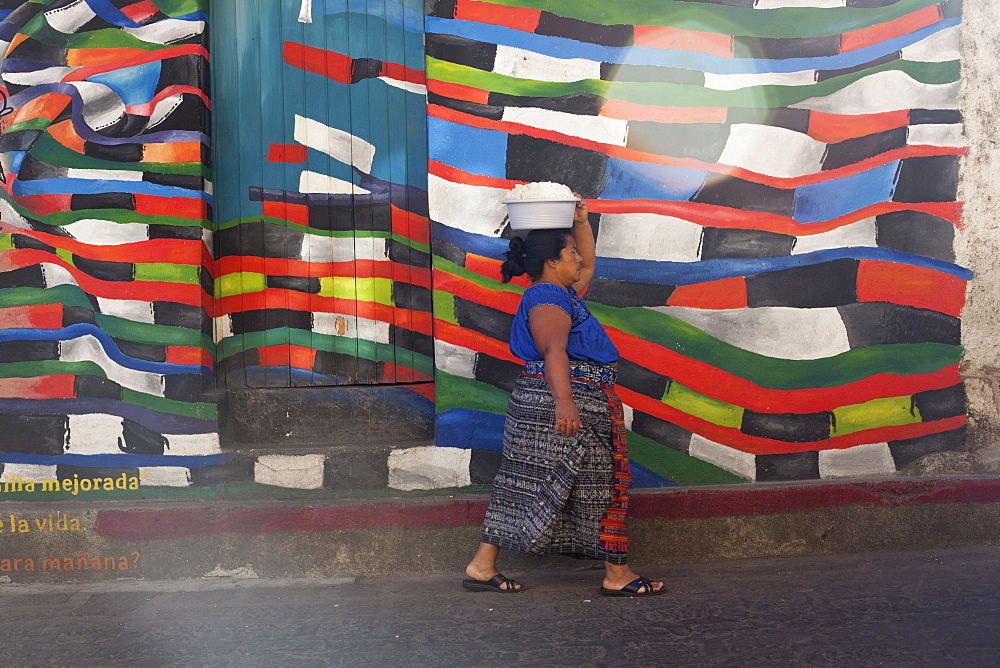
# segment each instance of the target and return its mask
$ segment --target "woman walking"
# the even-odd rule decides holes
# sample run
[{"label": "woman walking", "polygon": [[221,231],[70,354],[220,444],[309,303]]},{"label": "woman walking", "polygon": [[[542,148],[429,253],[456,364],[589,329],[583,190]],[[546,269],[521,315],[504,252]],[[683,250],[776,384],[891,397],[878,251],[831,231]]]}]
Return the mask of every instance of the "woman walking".
[{"label": "woman walking", "polygon": [[587,205],[582,199],[576,206],[572,229],[532,230],[524,240],[514,238],[501,269],[503,282],[526,272],[532,280],[519,305],[510,334],[510,351],[526,363],[508,404],[504,433],[503,462],[493,484],[491,500],[483,525],[480,544],[467,569],[463,587],[468,590],[518,593],[522,586],[500,573],[495,565],[501,547],[532,554],[555,554],[603,561],[606,569],[600,593],[609,596],[646,596],[664,593],[663,584],[641,577],[628,566],[627,505],[631,480],[621,402],[614,392],[618,351],[578,295],[591,282],[596,262],[595,240],[587,217]]}]

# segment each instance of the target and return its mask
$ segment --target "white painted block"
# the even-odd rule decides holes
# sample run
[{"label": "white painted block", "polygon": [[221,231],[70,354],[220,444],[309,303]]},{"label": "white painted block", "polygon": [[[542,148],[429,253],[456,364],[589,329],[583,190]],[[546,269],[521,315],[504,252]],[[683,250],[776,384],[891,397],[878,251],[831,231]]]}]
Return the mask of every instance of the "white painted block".
[{"label": "white painted block", "polygon": [[475,186],[452,182],[432,174],[428,174],[428,193],[431,219],[454,228],[486,236],[495,237],[499,236],[502,221],[507,214],[506,206],[501,203],[509,191],[505,189]]},{"label": "white painted block", "polygon": [[907,141],[908,145],[925,145],[945,147],[964,147],[969,143],[963,135],[963,126],[959,124],[920,124],[909,127]]},{"label": "white painted block", "polygon": [[472,350],[437,339],[435,339],[435,360],[437,369],[449,374],[466,378],[474,378],[474,371],[476,356],[476,352]]},{"label": "white painted block", "polygon": [[69,415],[69,434],[67,454],[93,455],[108,454],[121,454],[118,439],[123,437],[123,421],[121,417],[115,415],[101,414],[86,414],[84,415]]},{"label": "white painted block", "polygon": [[294,121],[294,140],[303,145],[326,154],[338,161],[353,166],[365,173],[370,173],[376,149],[374,145],[348,132],[327,125],[318,121],[295,114]]},{"label": "white painted block", "polygon": [[959,60],[961,55],[961,26],[951,26],[938,31],[914,44],[903,48],[901,52],[901,59],[920,62],[945,62]]},{"label": "white painted block", "polygon": [[711,441],[697,434],[692,434],[689,450],[690,455],[753,481],[756,481],[756,468],[754,455]]},{"label": "white painted block", "polygon": [[254,468],[254,478],[257,483],[282,487],[302,489],[318,489],[323,487],[324,468],[325,456],[321,454],[309,454],[307,455],[263,455],[257,458]]},{"label": "white painted block", "polygon": [[722,310],[712,310],[665,306],[651,309],[677,318],[701,330],[719,340],[747,351],[773,358],[799,360],[827,358],[851,350],[845,326],[837,308],[800,309],[788,307],[768,307]]},{"label": "white painted block", "polygon": [[102,297],[95,297],[99,310],[103,314],[119,317],[133,321],[153,324],[155,322],[153,306],[150,302],[121,299],[113,299]]},{"label": "white painted block", "polygon": [[792,255],[799,255],[821,250],[844,248],[869,247],[877,247],[877,227],[875,218],[869,218],[827,232],[810,235],[804,235],[797,238],[792,251]]},{"label": "white painted block", "polygon": [[809,175],[821,172],[827,145],[812,138],[805,134],[784,128],[752,124],[734,124],[731,128],[728,140],[719,160],[721,164],[746,169],[757,173],[780,178],[789,178]]},{"label": "white painted block", "polygon": [[552,131],[567,135],[616,146],[625,146],[628,132],[627,121],[599,116],[588,116],[528,107],[508,107],[504,110],[502,120],[544,130]]},{"label": "white painted block", "polygon": [[388,460],[389,471],[388,486],[395,489],[405,490],[430,489],[465,486],[471,484],[469,469],[472,452],[467,449],[431,446],[392,450]]},{"label": "white painted block", "polygon": [[872,114],[916,108],[925,109],[957,109],[960,100],[961,82],[942,84],[925,84],[917,81],[900,71],[884,71],[871,74],[830,95],[812,98],[789,106],[828,113],[848,115]]},{"label": "white painted block", "polygon": [[321,174],[307,170],[303,170],[300,175],[299,186],[299,191],[303,193],[330,194],[371,194],[367,190],[350,182],[327,175]]},{"label": "white painted block", "polygon": [[112,245],[141,242],[149,239],[149,229],[147,225],[138,223],[117,223],[112,221],[97,219],[83,219],[62,227],[80,242],[92,245]]},{"label": "white painted block", "polygon": [[683,219],[648,213],[602,214],[599,236],[597,242],[597,255],[601,257],[678,262],[696,262],[700,260],[699,248],[704,227]]},{"label": "white painted block", "polygon": [[897,471],[887,442],[854,446],[850,448],[825,450],[819,452],[819,472],[821,478],[831,478],[882,475],[891,475]]},{"label": "white painted block", "polygon": [[190,486],[191,482],[190,470],[185,467],[156,466],[152,467],[139,467],[140,486],[157,486],[186,487]]},{"label": "white painted block", "polygon": [[48,10],[44,12],[46,21],[53,29],[66,34],[71,34],[76,32],[87,23],[96,17],[96,14],[84,0],[77,0],[63,7]]},{"label": "white painted block", "polygon": [[601,62],[579,58],[564,59],[519,48],[505,45],[497,45],[493,72],[517,78],[551,82],[572,82],[590,79],[601,80]]},{"label": "white painted block", "polygon": [[221,450],[218,432],[200,434],[164,434],[168,444],[168,448],[164,454],[178,456],[201,456],[219,454]]},{"label": "white painted block", "polygon": [[32,481],[37,484],[42,481],[57,479],[56,471],[57,467],[54,465],[41,465],[17,463],[7,463],[3,465],[3,472],[0,478],[0,482],[8,482],[19,476],[23,482]]},{"label": "white painted block", "polygon": [[165,19],[148,25],[135,28],[122,28],[122,31],[131,35],[142,41],[160,44],[168,44],[190,38],[201,34],[205,28],[205,21],[192,21],[177,19]]}]

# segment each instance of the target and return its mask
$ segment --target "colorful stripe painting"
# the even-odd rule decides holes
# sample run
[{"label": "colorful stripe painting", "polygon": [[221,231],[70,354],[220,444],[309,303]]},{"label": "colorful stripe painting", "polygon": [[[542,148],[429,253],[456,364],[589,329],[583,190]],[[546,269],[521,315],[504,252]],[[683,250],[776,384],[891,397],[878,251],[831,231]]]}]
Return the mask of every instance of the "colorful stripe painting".
[{"label": "colorful stripe painting", "polygon": [[[310,24],[297,21],[298,3],[284,3],[276,13],[273,2],[224,0],[214,4],[216,85],[216,137],[230,149],[218,153],[217,171],[215,317],[220,384],[227,389],[433,381],[430,252],[426,197],[426,150],[422,15],[413,2],[381,2],[370,8],[364,3],[317,3]],[[254,57],[243,56],[253,44]]]},{"label": "colorful stripe painting", "polygon": [[203,388],[213,380],[211,236],[206,227],[212,202],[206,126],[210,105],[206,84],[208,54],[206,42],[207,0],[152,0],[130,2],[1,2],[0,43],[5,104],[0,122],[0,156],[4,173],[0,204],[0,429],[6,434],[0,447],[4,475],[39,480],[128,476],[147,485],[199,485],[204,471],[229,457],[220,453],[215,405],[203,398]]},{"label": "colorful stripe painting", "polygon": [[486,482],[498,460],[505,398],[520,363],[506,349],[509,325],[523,286],[499,283],[499,260],[510,236],[501,199],[518,182],[561,180],[587,198],[597,238],[598,268],[586,297],[622,353],[619,381],[640,485],[810,479],[895,473],[926,454],[959,448],[967,415],[961,377],[960,317],[971,272],[955,263],[953,240],[961,209],[956,199],[959,160],[964,151],[959,103],[960,1],[852,0],[830,2],[649,0],[622,3],[516,0],[432,0],[426,18],[430,219],[433,228],[438,445],[473,448],[473,466]]}]

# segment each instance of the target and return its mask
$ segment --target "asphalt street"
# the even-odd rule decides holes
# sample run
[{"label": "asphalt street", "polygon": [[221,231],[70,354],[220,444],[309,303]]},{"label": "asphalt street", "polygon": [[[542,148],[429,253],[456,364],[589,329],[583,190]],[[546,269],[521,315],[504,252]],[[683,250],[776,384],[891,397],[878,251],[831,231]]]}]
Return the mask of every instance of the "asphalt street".
[{"label": "asphalt street", "polygon": [[169,582],[115,582],[80,585],[0,585],[0,665],[387,666],[619,666],[708,665],[997,666],[1000,662],[1000,547],[985,547],[885,554],[839,555],[645,567],[642,574],[667,580],[670,593],[660,597],[611,599],[599,597],[600,571],[586,564],[580,569],[513,573],[526,587],[517,595],[463,592],[460,575],[309,580],[209,579]]}]

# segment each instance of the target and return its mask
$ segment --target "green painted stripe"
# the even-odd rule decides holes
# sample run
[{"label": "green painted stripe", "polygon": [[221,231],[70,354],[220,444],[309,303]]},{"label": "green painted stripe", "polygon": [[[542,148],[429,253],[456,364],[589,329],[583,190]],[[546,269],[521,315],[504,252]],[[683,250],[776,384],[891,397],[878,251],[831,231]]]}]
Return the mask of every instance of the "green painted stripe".
[{"label": "green painted stripe", "polygon": [[256,332],[225,337],[217,346],[217,359],[223,359],[239,353],[261,347],[281,345],[292,345],[356,356],[364,359],[402,364],[427,375],[433,375],[434,371],[433,361],[431,357],[398,346],[349,337],[320,334],[293,328],[278,328],[260,332]]},{"label": "green painted stripe", "polygon": [[913,424],[923,422],[922,417],[919,411],[915,406],[910,396],[902,396],[876,399],[868,402],[840,407],[834,410],[836,426],[832,431],[832,436],[838,436],[880,427]]},{"label": "green painted stripe", "polygon": [[27,130],[45,130],[50,126],[51,120],[47,117],[34,117],[16,123],[12,125],[4,131],[5,134]]},{"label": "green painted stripe", "polygon": [[427,57],[427,72],[429,78],[505,94],[538,97],[555,97],[583,93],[640,104],[687,107],[721,107],[770,108],[791,106],[812,98],[828,96],[871,74],[895,70],[903,71],[915,80],[925,84],[943,84],[958,81],[960,74],[959,62],[924,63],[896,60],[860,71],[836,77],[808,86],[761,85],[730,91],[715,90],[697,86],[657,82],[612,82],[589,79],[571,82],[548,82],[523,79],[481,70]]},{"label": "green painted stripe", "polygon": [[736,475],[714,465],[661,444],[653,440],[630,431],[627,436],[630,460],[659,475],[672,481],[681,486],[725,484],[749,482],[746,478]]},{"label": "green painted stripe", "polygon": [[157,6],[161,12],[168,16],[180,16],[199,11],[208,11],[208,0],[153,0],[153,4]]},{"label": "green painted stripe", "polygon": [[442,290],[434,290],[432,293],[433,306],[432,307],[434,317],[448,323],[457,325],[458,323],[454,308],[454,296],[449,293]]},{"label": "green painted stripe", "polygon": [[65,374],[74,375],[89,375],[107,378],[106,374],[100,366],[93,362],[86,361],[74,362],[55,360],[8,363],[0,363],[0,378],[31,378],[40,376]]},{"label": "green painted stripe", "polygon": [[[879,373],[906,375],[931,373],[960,362],[964,351],[961,346],[933,343],[878,345],[854,349],[832,357],[814,360],[788,360],[766,357],[725,343],[674,317],[639,307],[616,308],[588,301],[589,308],[602,324],[701,361],[766,388],[784,390],[835,387],[864,379]],[[434,267],[496,291],[522,294],[524,289],[477,274],[439,256],[434,256]]]},{"label": "green painted stripe", "polygon": [[157,173],[191,175],[211,179],[211,168],[199,162],[171,163],[163,163],[143,162],[129,163],[104,160],[71,150],[57,141],[50,135],[46,133],[39,136],[32,145],[30,152],[33,157],[48,164],[80,169],[106,169],[122,171],[152,172]]},{"label": "green painted stripe", "polygon": [[462,408],[503,415],[511,393],[483,382],[454,375],[437,370],[435,390],[435,406],[438,413],[455,408]]},{"label": "green painted stripe", "polygon": [[133,272],[135,280],[171,283],[200,284],[200,265],[195,265],[168,263],[135,263]]},{"label": "green painted stripe", "polygon": [[669,383],[666,391],[661,399],[662,402],[685,413],[717,425],[739,430],[742,424],[744,408],[711,398],[677,383]]},{"label": "green painted stripe", "polygon": [[147,394],[126,388],[122,388],[122,398],[125,402],[150,409],[160,413],[170,414],[208,420],[217,420],[217,407],[215,403],[199,402],[185,402]]},{"label": "green painted stripe", "polygon": [[726,6],[679,0],[630,0],[616,3],[596,2],[581,2],[577,0],[489,0],[504,6],[533,8],[563,16],[602,25],[657,25],[724,34],[768,38],[793,37],[813,37],[839,34],[889,21],[924,7],[939,4],[942,0],[901,0],[884,7],[870,9],[852,8],[782,8],[766,10]]}]

